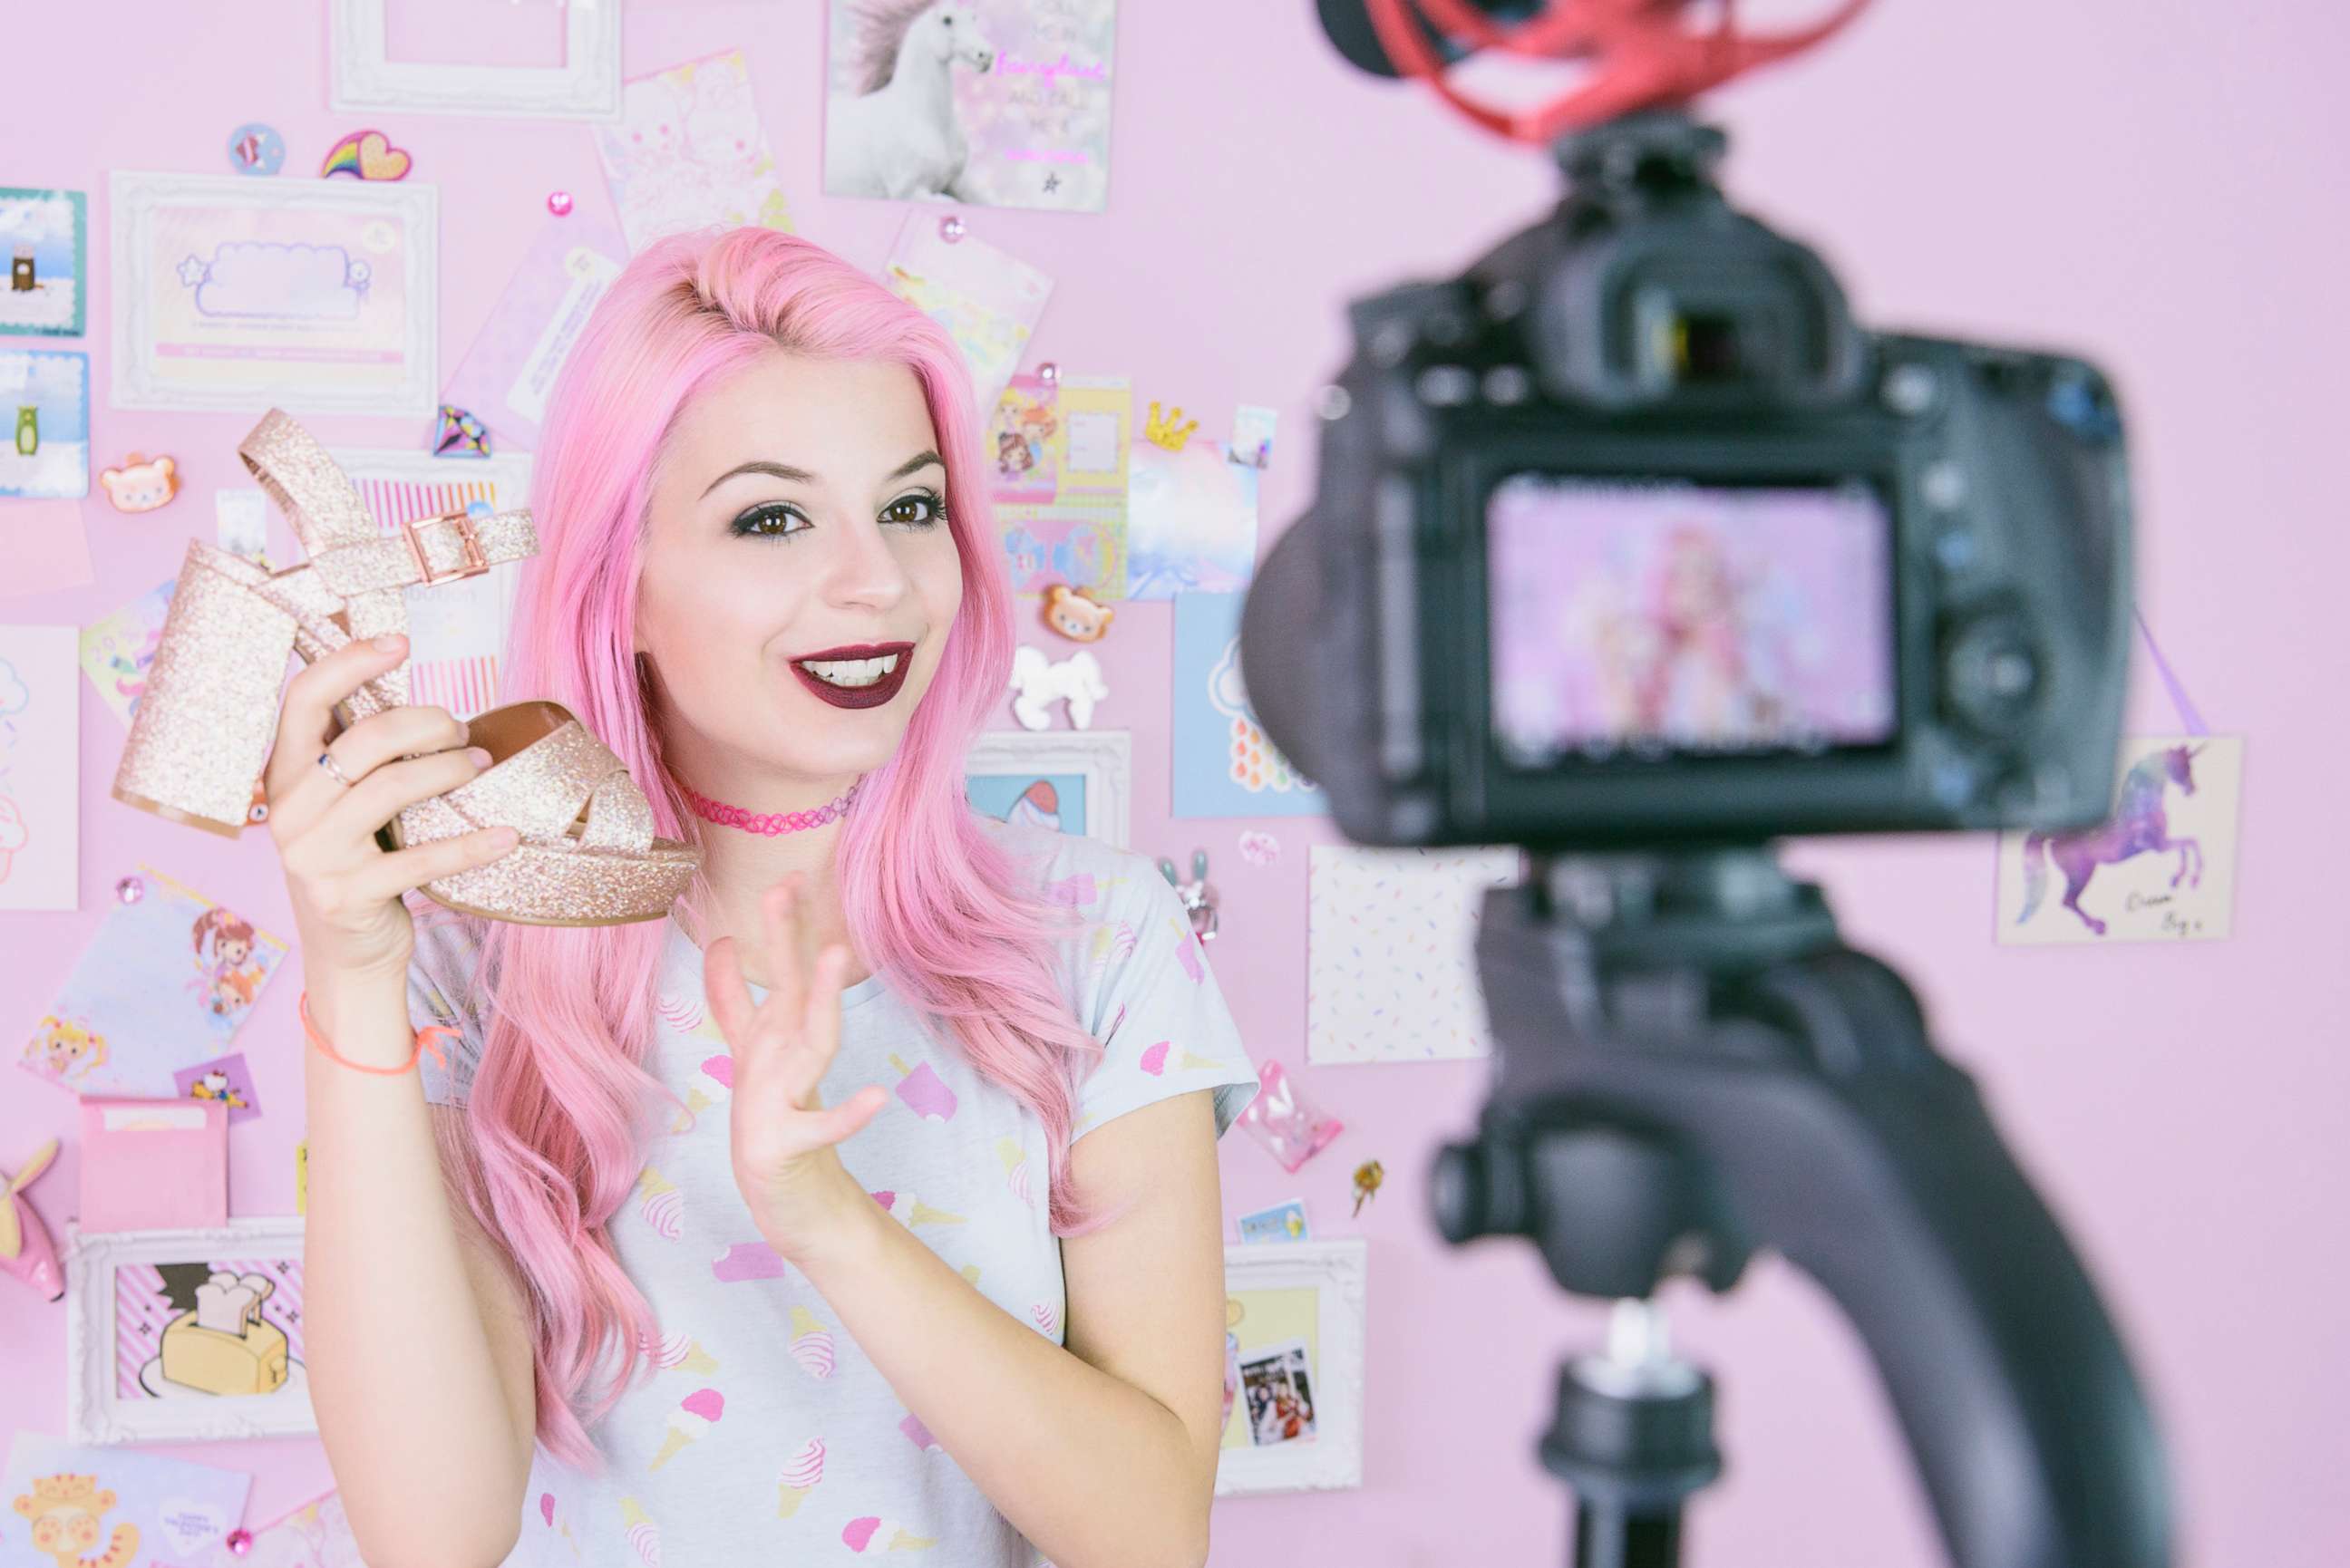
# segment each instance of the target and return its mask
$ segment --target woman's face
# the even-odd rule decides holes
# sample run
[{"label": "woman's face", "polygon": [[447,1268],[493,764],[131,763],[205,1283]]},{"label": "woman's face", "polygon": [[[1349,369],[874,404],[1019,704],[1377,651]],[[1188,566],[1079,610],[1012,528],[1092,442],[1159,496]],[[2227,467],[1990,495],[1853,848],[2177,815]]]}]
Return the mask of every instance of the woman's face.
[{"label": "woman's face", "polygon": [[746,775],[780,773],[829,786],[887,763],[934,675],[962,594],[960,558],[944,513],[946,473],[920,384],[910,368],[883,361],[809,358],[775,350],[712,387],[681,411],[656,468],[636,609],[635,641],[653,670],[668,755],[685,781],[717,794]]}]

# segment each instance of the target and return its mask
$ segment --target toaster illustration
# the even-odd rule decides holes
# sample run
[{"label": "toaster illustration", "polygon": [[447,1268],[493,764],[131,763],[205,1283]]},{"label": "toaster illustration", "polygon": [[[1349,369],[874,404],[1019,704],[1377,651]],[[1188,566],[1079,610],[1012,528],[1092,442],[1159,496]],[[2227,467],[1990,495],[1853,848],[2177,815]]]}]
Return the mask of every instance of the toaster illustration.
[{"label": "toaster illustration", "polygon": [[261,1314],[261,1303],[274,1291],[274,1282],[258,1273],[234,1274],[220,1270],[196,1289],[197,1306],[169,1323],[161,1335],[161,1376],[175,1383],[218,1395],[255,1395],[274,1392],[285,1383],[288,1369],[288,1345],[284,1333]]}]

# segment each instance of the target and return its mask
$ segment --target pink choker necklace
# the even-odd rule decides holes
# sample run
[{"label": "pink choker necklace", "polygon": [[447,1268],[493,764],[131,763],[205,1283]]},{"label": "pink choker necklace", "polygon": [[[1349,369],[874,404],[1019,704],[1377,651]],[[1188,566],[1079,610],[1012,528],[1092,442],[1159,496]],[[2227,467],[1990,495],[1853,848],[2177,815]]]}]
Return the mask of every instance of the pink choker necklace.
[{"label": "pink choker necklace", "polygon": [[681,784],[680,787],[697,815],[709,821],[770,836],[822,826],[844,815],[865,782],[861,777],[831,804],[814,811],[754,815],[739,807],[712,800]]}]

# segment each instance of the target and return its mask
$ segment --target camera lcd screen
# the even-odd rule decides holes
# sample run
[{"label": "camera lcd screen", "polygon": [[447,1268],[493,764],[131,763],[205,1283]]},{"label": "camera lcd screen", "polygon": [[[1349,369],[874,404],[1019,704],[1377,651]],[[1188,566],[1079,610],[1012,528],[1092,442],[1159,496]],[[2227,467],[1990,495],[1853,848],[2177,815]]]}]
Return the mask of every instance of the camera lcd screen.
[{"label": "camera lcd screen", "polygon": [[1497,484],[1486,503],[1492,727],[1503,761],[1523,769],[1623,757],[1813,753],[1887,743],[1896,728],[1890,520],[1877,492],[1860,482],[1817,487],[1723,486],[1518,473]]}]

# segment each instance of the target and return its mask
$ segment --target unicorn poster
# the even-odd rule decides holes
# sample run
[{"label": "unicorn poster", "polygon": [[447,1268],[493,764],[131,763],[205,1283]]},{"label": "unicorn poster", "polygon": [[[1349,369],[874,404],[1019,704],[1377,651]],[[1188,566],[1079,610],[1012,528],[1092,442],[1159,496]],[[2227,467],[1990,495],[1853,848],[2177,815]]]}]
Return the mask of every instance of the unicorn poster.
[{"label": "unicorn poster", "polygon": [[1115,0],[831,0],[825,163],[827,194],[1085,212],[1101,212],[1107,199]]},{"label": "unicorn poster", "polygon": [[2113,817],[2101,826],[2074,833],[2001,835],[1998,878],[1998,941],[2004,946],[2223,940],[2230,936],[2243,752],[2241,737],[2132,738],[2125,742],[2122,780]]}]

